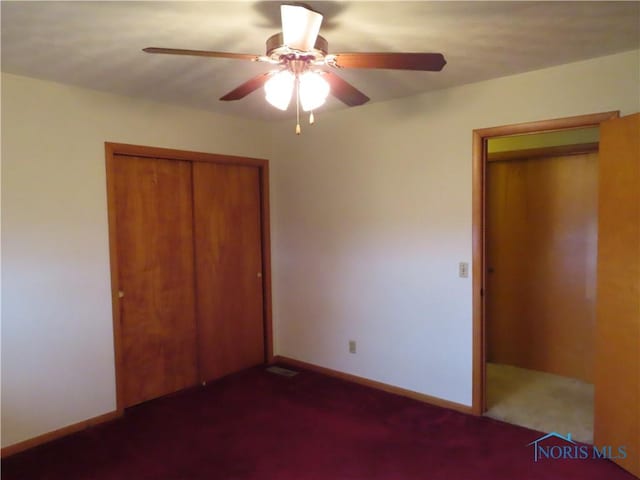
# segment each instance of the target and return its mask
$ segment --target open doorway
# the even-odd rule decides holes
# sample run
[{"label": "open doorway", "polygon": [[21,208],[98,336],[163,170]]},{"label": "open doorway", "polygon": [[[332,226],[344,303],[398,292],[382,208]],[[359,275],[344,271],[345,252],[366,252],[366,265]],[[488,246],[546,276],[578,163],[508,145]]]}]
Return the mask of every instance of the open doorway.
[{"label": "open doorway", "polygon": [[595,126],[549,132],[493,137],[487,140],[485,179],[485,235],[486,283],[485,299],[486,365],[486,416],[541,431],[571,432],[574,440],[593,444],[595,305],[596,293],[598,148],[599,128]]},{"label": "open doorway", "polygon": [[[546,290],[548,295],[543,301],[553,306],[560,303],[554,295],[566,295],[568,291],[552,287],[553,281],[563,283],[563,279],[544,280],[544,270],[554,271],[553,255],[536,262],[527,256],[531,245],[537,245],[537,256],[545,255],[544,244],[552,243],[553,237],[539,239],[525,228],[532,226],[522,218],[524,207],[538,196],[538,204],[533,210],[539,214],[534,221],[550,221],[563,223],[550,210],[549,202],[555,202],[556,209],[563,209],[562,198],[555,198],[546,188],[555,183],[562,193],[562,183],[572,178],[573,162],[586,168],[585,178],[575,184],[576,192],[593,183],[593,170],[590,174],[588,167],[598,143],[598,127],[601,122],[618,117],[618,111],[597,114],[474,130],[473,235],[473,309],[474,315],[473,412],[479,416],[488,410],[487,380],[490,374],[499,380],[512,375],[527,383],[526,373],[538,373],[585,384],[588,398],[590,382],[588,352],[593,350],[588,332],[574,343],[579,346],[567,353],[560,347],[553,347],[552,352],[523,347],[535,346],[534,337],[539,344],[545,333],[559,336],[559,345],[576,331],[571,325],[559,333],[546,327],[533,334],[536,324],[516,323],[529,303],[538,307],[530,290],[534,279],[538,293]],[[497,266],[490,264],[488,234],[501,236],[512,249],[506,267],[511,278],[503,283],[507,289],[517,290],[526,297],[525,301],[509,294],[507,304],[492,304],[487,290],[490,286],[490,275],[495,274]],[[521,190],[509,203],[521,203],[520,208],[505,209],[502,213],[513,217],[517,223],[505,231],[488,231],[488,207],[491,177],[497,190],[503,189],[501,206],[505,206],[504,190],[512,189],[519,181]],[[581,250],[587,257],[577,275],[583,275],[590,269],[595,269],[595,243],[587,239],[582,242]],[[492,369],[492,362],[523,370],[525,375],[516,372]],[[542,160],[546,157],[565,156],[572,158],[568,162]],[[596,203],[588,206],[580,215],[587,218],[592,216]],[[520,259],[527,258],[529,282],[522,282],[525,267]],[[502,319],[490,327],[489,315],[496,316],[496,307]],[[597,224],[586,220],[580,228],[597,230]],[[576,214],[569,209],[560,216],[571,218]],[[500,343],[500,336],[505,337],[511,327],[512,337]],[[586,302],[582,310],[593,312],[593,306]],[[587,402],[587,416],[592,420],[592,409]],[[573,313],[559,307],[562,317]],[[525,192],[533,190],[534,198],[528,198]],[[512,325],[503,324],[507,318],[512,318]],[[517,159],[523,153],[531,159]],[[541,315],[533,311],[529,318]],[[540,425],[529,425],[543,431]],[[595,282],[587,287],[595,290]],[[589,261],[587,252],[594,253]],[[502,275],[506,265],[500,265]],[[513,333],[514,325],[521,328]],[[571,137],[571,141],[557,139]],[[563,425],[552,425],[555,430]]]},{"label": "open doorway", "polygon": [[[640,419],[640,325],[637,320],[640,309],[640,256],[637,249],[640,244],[640,147],[640,112],[620,118],[618,111],[606,113],[474,130],[473,135],[473,268],[472,272],[473,292],[473,389],[472,412],[481,416],[487,409],[486,373],[487,343],[487,302],[488,270],[486,242],[486,208],[488,165],[488,143],[492,138],[599,126],[598,155],[597,289],[593,368],[594,402],[594,458],[603,458],[602,452],[614,452],[616,446],[627,452],[640,452],[640,436],[637,426]],[[636,476],[640,476],[640,456],[608,453],[604,457],[616,463]],[[561,429],[554,424],[554,431]]]}]

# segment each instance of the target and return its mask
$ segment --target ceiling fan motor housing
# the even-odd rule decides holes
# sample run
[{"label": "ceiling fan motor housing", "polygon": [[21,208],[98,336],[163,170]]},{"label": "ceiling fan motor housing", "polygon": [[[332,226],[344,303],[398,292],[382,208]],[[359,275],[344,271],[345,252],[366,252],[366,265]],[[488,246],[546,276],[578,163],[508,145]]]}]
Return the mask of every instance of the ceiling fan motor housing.
[{"label": "ceiling fan motor housing", "polygon": [[269,37],[266,42],[266,56],[275,62],[288,64],[293,61],[304,61],[308,64],[323,64],[328,52],[328,41],[323,37],[318,35],[313,49],[309,51],[302,51],[289,48],[283,41],[283,34],[280,32]]}]

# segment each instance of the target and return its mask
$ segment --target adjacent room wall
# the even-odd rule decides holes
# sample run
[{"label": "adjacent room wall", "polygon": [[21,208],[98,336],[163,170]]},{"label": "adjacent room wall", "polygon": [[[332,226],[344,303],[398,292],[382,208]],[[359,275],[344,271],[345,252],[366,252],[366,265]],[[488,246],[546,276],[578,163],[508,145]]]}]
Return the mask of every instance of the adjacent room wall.
[{"label": "adjacent room wall", "polygon": [[[615,110],[625,114],[640,110],[640,51],[634,51],[406,98],[330,113],[316,112],[316,125],[304,127],[301,137],[294,137],[292,120],[274,126],[273,135],[277,137],[272,168],[272,233],[276,353],[467,405],[471,405],[472,379],[472,347],[471,278],[458,278],[458,262],[471,262],[471,225],[472,129]],[[357,340],[357,354],[347,353],[349,339]]]},{"label": "adjacent room wall", "polygon": [[588,153],[534,157],[523,156],[503,161],[489,161],[486,169],[487,191],[485,203],[486,261],[488,272],[486,279],[486,308],[485,331],[487,361],[566,376],[593,383],[595,332],[596,271],[598,236],[598,151]]},{"label": "adjacent room wall", "polygon": [[115,410],[115,390],[104,150],[105,141],[266,158],[270,154],[267,124],[127,98],[3,73],[2,83],[2,447]]},{"label": "adjacent room wall", "polygon": [[599,139],[599,127],[591,127],[575,129],[547,132],[535,134],[516,135],[491,138],[487,143],[487,153],[507,152],[519,150],[536,149],[548,147],[594,143],[598,143]]}]

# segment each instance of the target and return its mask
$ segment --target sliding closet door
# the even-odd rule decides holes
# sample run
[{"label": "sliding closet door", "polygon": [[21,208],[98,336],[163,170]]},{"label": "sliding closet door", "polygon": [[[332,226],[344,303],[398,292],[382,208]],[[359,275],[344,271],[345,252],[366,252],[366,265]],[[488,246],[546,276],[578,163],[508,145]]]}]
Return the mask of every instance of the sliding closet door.
[{"label": "sliding closet door", "polygon": [[196,345],[196,328],[194,308],[193,227],[191,162],[123,156],[116,155],[110,166],[112,203],[115,207],[116,236],[120,297],[120,373],[119,384],[122,403],[126,407],[185,388],[197,382]]},{"label": "sliding closet door", "polygon": [[200,380],[207,381],[264,362],[264,338],[262,264],[260,183],[259,169],[255,167],[201,162],[193,162],[194,211],[196,266],[196,289],[198,324]]}]

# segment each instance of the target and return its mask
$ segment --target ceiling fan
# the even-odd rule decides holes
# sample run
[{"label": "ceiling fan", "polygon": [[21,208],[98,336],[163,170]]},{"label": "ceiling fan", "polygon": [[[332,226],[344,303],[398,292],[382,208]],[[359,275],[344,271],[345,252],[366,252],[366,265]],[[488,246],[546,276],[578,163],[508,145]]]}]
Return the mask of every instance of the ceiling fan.
[{"label": "ceiling fan", "polygon": [[369,97],[336,74],[331,70],[347,68],[411,70],[418,71],[440,71],[446,63],[444,56],[440,53],[329,53],[327,40],[318,34],[324,16],[302,4],[283,4],[281,10],[282,32],[269,37],[266,42],[266,54],[262,55],[196,50],[149,47],[142,49],[148,53],[228,58],[268,63],[278,67],[273,70],[250,79],[219,99],[223,101],[239,100],[263,86],[266,100],[275,107],[283,110],[287,109],[295,92],[297,118],[296,133],[300,134],[299,115],[300,108],[310,112],[310,123],[314,122],[313,111],[324,104],[329,93],[349,106],[359,106],[369,101]]}]

